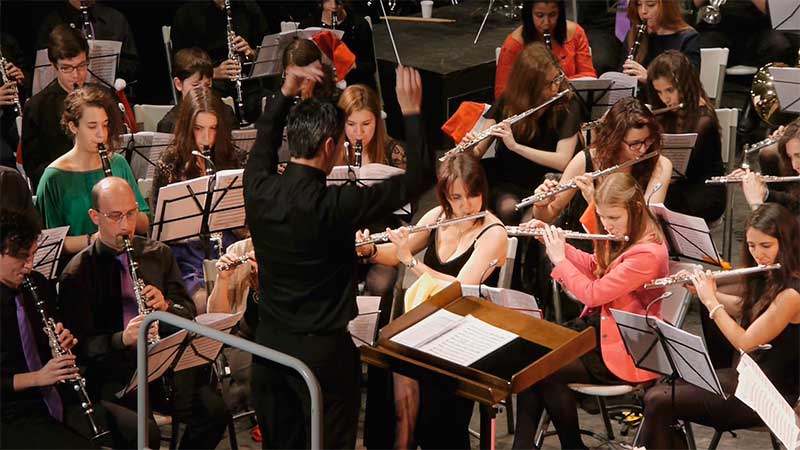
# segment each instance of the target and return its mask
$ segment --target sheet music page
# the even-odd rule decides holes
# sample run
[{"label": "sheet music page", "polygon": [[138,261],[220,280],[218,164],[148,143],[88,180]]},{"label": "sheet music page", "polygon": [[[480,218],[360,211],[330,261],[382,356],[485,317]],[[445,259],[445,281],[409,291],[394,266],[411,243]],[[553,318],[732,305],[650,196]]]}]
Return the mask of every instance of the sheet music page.
[{"label": "sheet music page", "polygon": [[612,80],[613,84],[608,92],[595,99],[596,106],[592,109],[592,119],[595,120],[600,118],[605,112],[618,101],[623,98],[634,96],[637,86],[637,79],[629,75],[619,72],[608,72],[600,75],[599,80]]},{"label": "sheet music page", "polygon": [[464,366],[469,366],[515,339],[518,335],[487,323],[469,314],[452,329],[418,348],[419,350]]},{"label": "sheet music page", "polygon": [[235,146],[238,147],[248,153],[249,153],[256,139],[257,131],[254,127],[245,129],[232,130],[232,139]]},{"label": "sheet music page", "polygon": [[[664,232],[668,234],[672,243],[676,246],[675,251],[681,255],[710,263],[717,264],[720,258],[715,248],[706,222],[701,218],[696,217],[671,211],[662,204],[650,204],[649,208],[656,215],[672,226],[664,226]],[[711,261],[714,257],[717,261]]]},{"label": "sheet music page", "polygon": [[156,164],[161,160],[161,155],[174,138],[173,134],[169,133],[151,132],[144,131],[133,134],[125,134],[121,135],[121,151],[125,152],[132,136],[133,140],[133,145],[137,148],[132,152],[130,166],[135,178],[137,179],[153,179],[155,174],[155,166],[149,162]]},{"label": "sheet music page", "polygon": [[327,178],[327,186],[340,185],[352,180],[353,181],[360,178],[359,174],[360,174],[361,167],[350,166],[344,165],[346,166],[334,166]]},{"label": "sheet music page", "polygon": [[218,231],[241,227],[246,223],[243,192],[243,169],[232,169],[217,172],[215,190],[212,200],[212,212],[209,218],[209,230],[213,232]]},{"label": "sheet music page", "polygon": [[680,377],[689,383],[718,395],[724,395],[723,391],[709,356],[704,340],[700,337],[673,326],[661,320],[655,319],[659,329],[669,342],[670,354]]},{"label": "sheet music page", "polygon": [[391,341],[408,347],[417,348],[423,345],[445,333],[463,321],[464,317],[441,308],[422,320],[392,337]]},{"label": "sheet music page", "polygon": [[[164,242],[198,235],[201,227],[202,217],[202,211],[205,201],[209,177],[205,176],[189,180],[178,182],[161,187],[157,195],[157,200],[151,235],[152,240],[159,240]],[[191,196],[189,188],[196,194],[196,200]],[[169,200],[169,205],[165,208],[165,204]],[[164,223],[159,223],[162,219],[162,213]]]},{"label": "sheet music page", "polygon": [[244,313],[237,313],[233,314],[229,313],[205,313],[196,316],[195,321],[200,324],[223,331],[229,331],[237,324]]},{"label": "sheet music page", "polygon": [[[187,330],[181,330],[166,337],[160,339],[158,343],[154,344],[148,346],[148,383],[162,376],[172,364],[170,360],[176,356],[177,347],[182,343],[188,334]],[[136,389],[138,384],[135,371],[127,386],[121,391],[116,394],[119,398]]]},{"label": "sheet music page", "polygon": [[484,285],[480,285],[480,294],[478,285],[462,285],[462,295],[483,298],[487,299],[493,303],[506,308],[516,310],[523,314],[540,319],[543,319],[542,312],[538,307],[536,299],[531,295],[516,290],[492,287]]},{"label": "sheet music page", "polygon": [[352,337],[354,344],[358,347],[365,345],[373,345],[376,334],[377,322],[380,310],[380,296],[357,296],[358,315],[348,323],[348,329]]},{"label": "sheet music page", "polygon": [[773,433],[787,449],[800,449],[800,420],[790,405],[765,375],[756,362],[748,354],[743,353],[737,368],[739,375],[735,396],[756,412]]},{"label": "sheet music page", "polygon": [[373,185],[393,176],[404,174],[406,172],[402,169],[387,165],[375,163],[367,164],[360,167],[360,178],[366,186]]},{"label": "sheet music page", "polygon": [[42,230],[39,239],[39,245],[34,255],[33,265],[33,269],[40,273],[49,279],[53,279],[57,271],[57,266],[63,246],[64,241],[69,229],[69,226],[60,227]]},{"label": "sheet music page", "polygon": [[654,331],[650,328],[645,320],[645,316],[621,310],[611,309],[611,313],[615,320],[628,350],[634,360],[638,362],[640,366],[654,372],[664,375],[671,375],[673,371],[668,358]]},{"label": "sheet music page", "polygon": [[[122,43],[118,41],[98,40],[89,41],[90,52],[88,56],[89,60],[89,69],[103,79],[113,86],[115,79],[118,56],[121,50]],[[49,60],[47,54],[47,49],[39,49],[36,53],[35,60],[34,75],[32,85],[32,95],[34,95],[43,89],[56,78],[55,70]],[[98,82],[90,72],[87,77],[87,82]]]},{"label": "sheet music page", "polygon": [[800,11],[798,8],[797,0],[769,0],[769,9],[772,27],[773,29],[781,31],[792,31],[796,33],[800,28]]},{"label": "sheet music page", "polygon": [[671,134],[666,133],[662,135],[662,154],[672,162],[673,166],[673,170],[682,175],[686,174],[690,159],[697,137],[697,133]]},{"label": "sheet music page", "polygon": [[[770,67],[768,70],[773,77],[775,89],[782,109],[794,113],[800,113],[800,68],[792,67]],[[800,16],[800,12],[796,12],[796,16]]]}]

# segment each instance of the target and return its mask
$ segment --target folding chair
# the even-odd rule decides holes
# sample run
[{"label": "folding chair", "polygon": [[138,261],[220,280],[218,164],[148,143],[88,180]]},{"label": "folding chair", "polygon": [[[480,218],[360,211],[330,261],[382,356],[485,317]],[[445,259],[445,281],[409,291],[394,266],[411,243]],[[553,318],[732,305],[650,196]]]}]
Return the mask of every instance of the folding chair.
[{"label": "folding chair", "polygon": [[729,53],[729,49],[725,48],[701,48],[701,58],[700,77],[701,83],[706,93],[712,101],[715,106],[719,106],[722,94],[726,69]]},{"label": "folding chair", "polygon": [[173,99],[173,104],[178,104],[178,99],[177,92],[173,81],[172,70],[172,54],[171,31],[171,26],[162,26],[162,38],[164,45],[168,69],[169,79],[169,85],[172,93]]},{"label": "folding chair", "polygon": [[160,105],[138,104],[134,106],[134,113],[137,123],[143,124],[140,128],[141,131],[157,131],[157,124],[175,105]]}]

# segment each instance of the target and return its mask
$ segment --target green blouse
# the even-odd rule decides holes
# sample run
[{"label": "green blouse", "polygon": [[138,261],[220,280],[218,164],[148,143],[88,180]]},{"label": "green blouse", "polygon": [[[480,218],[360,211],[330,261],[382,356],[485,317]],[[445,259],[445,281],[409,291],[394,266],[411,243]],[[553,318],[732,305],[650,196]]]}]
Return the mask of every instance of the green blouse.
[{"label": "green blouse", "polygon": [[[90,219],[88,211],[91,207],[91,191],[94,185],[104,177],[103,169],[99,169],[83,172],[73,172],[47,166],[40,180],[36,195],[36,206],[40,213],[46,228],[51,228],[70,225],[68,235],[75,236],[91,234],[97,231],[97,227]],[[112,154],[110,163],[113,175],[125,179],[132,186],[140,211],[150,215],[150,210],[148,205],[141,194],[130,167],[124,158],[117,154]]]}]

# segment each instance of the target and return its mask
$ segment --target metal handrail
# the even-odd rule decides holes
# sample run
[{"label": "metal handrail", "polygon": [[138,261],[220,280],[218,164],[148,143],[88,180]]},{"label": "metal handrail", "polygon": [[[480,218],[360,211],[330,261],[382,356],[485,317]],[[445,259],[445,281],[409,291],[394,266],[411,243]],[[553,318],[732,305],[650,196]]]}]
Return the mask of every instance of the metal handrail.
[{"label": "metal handrail", "polygon": [[137,446],[140,450],[146,448],[148,429],[146,422],[146,416],[148,396],[147,369],[147,337],[146,333],[152,323],[157,321],[185,329],[190,332],[210,338],[297,371],[304,380],[309,390],[310,395],[311,435],[311,449],[322,449],[322,396],[320,386],[315,376],[309,367],[299,359],[241,338],[220,331],[163,311],[157,311],[145,316],[138,333],[137,347]]}]

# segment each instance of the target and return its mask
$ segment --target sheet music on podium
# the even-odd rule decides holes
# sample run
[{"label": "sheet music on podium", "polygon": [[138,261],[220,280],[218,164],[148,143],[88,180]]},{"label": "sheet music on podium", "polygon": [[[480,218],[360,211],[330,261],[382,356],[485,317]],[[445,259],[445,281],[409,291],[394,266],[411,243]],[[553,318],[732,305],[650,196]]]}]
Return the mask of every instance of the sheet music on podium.
[{"label": "sheet music on podium", "polygon": [[131,142],[131,137],[133,140],[132,144],[137,149],[132,153],[130,163],[131,169],[136,179],[152,179],[155,174],[155,165],[161,159],[161,155],[173,140],[175,135],[166,133],[143,131],[133,134],[125,134],[121,135],[121,145],[123,152]]},{"label": "sheet music on podium", "polygon": [[357,296],[358,315],[348,323],[348,329],[357,348],[363,345],[374,345],[375,338],[377,330],[377,321],[380,311],[380,296]]},{"label": "sheet music on podium", "polygon": [[765,375],[756,362],[747,353],[742,353],[737,369],[739,375],[737,388],[734,395],[755,411],[773,433],[781,442],[786,449],[793,450],[800,449],[800,419],[790,405]]},{"label": "sheet music on podium", "polygon": [[333,32],[341,41],[344,31],[340,30],[333,30],[316,27],[311,27],[305,29],[289,30],[265,36],[263,38],[253,65],[253,70],[249,78],[255,78],[280,74],[284,71],[282,60],[284,49],[288,46],[290,42],[297,38],[302,39],[310,39],[316,34],[323,31]]},{"label": "sheet music on podium", "polygon": [[[88,56],[89,70],[101,78],[107,83],[113,86],[115,81],[119,56],[123,42],[106,40],[88,40],[90,50]],[[32,95],[34,95],[46,87],[56,78],[55,70],[49,60],[47,54],[47,49],[40,49],[36,52],[33,82],[32,85]],[[90,83],[96,82],[102,84],[90,72],[86,80]]]},{"label": "sheet music on podium", "polygon": [[673,166],[673,171],[678,177],[685,178],[692,152],[696,143],[697,133],[670,134],[666,133],[662,135],[662,154],[672,162]]},{"label": "sheet music on podium", "polygon": [[33,269],[45,276],[48,280],[56,277],[58,262],[59,261],[64,241],[70,227],[68,226],[60,227],[42,230],[39,240],[39,245],[34,255],[33,265]]},{"label": "sheet music on podium", "polygon": [[392,341],[464,366],[468,366],[476,362],[515,339],[518,335],[494,326],[478,319],[471,315],[461,316],[446,310],[441,309],[391,338]]},{"label": "sheet music on podium", "polygon": [[209,230],[213,232],[242,227],[246,223],[243,192],[243,169],[231,169],[217,172],[216,179],[212,201],[212,207],[209,219]]}]

